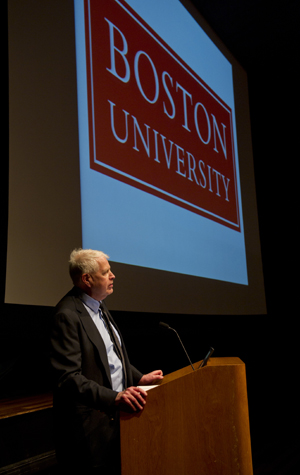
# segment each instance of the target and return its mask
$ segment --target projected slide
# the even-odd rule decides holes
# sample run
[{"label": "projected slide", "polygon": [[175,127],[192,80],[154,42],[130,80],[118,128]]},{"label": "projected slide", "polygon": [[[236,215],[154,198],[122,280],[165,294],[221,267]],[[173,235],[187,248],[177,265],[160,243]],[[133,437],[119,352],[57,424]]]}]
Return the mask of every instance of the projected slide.
[{"label": "projected slide", "polygon": [[232,66],[178,0],[127,1],[117,0],[75,0],[75,9],[80,155],[80,167],[83,247],[102,249],[116,262],[248,285],[236,133]]}]

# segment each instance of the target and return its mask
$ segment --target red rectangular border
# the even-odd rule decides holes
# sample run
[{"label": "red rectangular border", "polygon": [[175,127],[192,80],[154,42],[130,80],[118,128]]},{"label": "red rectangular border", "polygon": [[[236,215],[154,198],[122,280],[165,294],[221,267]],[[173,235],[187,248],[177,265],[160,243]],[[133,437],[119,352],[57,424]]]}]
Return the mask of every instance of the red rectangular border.
[{"label": "red rectangular border", "polygon": [[[232,111],[184,61],[123,1],[101,0],[85,0],[85,9],[87,73],[90,150],[90,165],[93,169],[240,232],[240,222],[233,134]],[[126,66],[131,77],[126,81]],[[126,45],[128,51],[122,52]],[[137,44],[136,35],[140,38]]]}]

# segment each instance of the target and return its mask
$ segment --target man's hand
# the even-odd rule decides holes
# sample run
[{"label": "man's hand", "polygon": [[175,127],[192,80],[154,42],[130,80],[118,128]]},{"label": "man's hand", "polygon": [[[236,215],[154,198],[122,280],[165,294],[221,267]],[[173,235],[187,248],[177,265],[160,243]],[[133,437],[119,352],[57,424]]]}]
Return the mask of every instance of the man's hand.
[{"label": "man's hand", "polygon": [[150,385],[154,384],[160,380],[164,379],[163,378],[163,372],[160,370],[156,370],[147,374],[143,375],[139,382],[139,385]]},{"label": "man's hand", "polygon": [[146,403],[147,392],[140,388],[135,387],[131,386],[123,391],[118,393],[115,400],[115,404],[122,410],[128,412],[137,412],[143,410]]}]

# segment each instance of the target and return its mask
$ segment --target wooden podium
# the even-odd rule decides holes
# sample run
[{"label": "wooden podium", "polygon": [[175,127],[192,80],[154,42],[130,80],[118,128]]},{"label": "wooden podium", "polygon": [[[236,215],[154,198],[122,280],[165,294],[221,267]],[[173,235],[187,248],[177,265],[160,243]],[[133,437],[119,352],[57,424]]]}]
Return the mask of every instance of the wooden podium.
[{"label": "wooden podium", "polygon": [[[136,415],[121,413],[120,427],[121,447],[122,475],[184,475],[253,475],[248,408],[245,365],[239,358],[211,358],[205,367],[194,371],[188,366],[166,376],[159,386],[148,391],[147,403],[143,411]],[[198,368],[200,362],[193,367]]]}]

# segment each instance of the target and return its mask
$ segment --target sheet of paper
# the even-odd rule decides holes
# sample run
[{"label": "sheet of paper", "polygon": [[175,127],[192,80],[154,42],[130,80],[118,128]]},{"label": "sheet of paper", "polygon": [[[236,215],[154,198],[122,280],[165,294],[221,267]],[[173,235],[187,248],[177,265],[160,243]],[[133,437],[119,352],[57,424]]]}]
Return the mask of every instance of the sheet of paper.
[{"label": "sheet of paper", "polygon": [[148,386],[138,386],[138,388],[140,388],[147,392],[148,391],[153,388],[157,387],[159,385],[150,385]]}]

